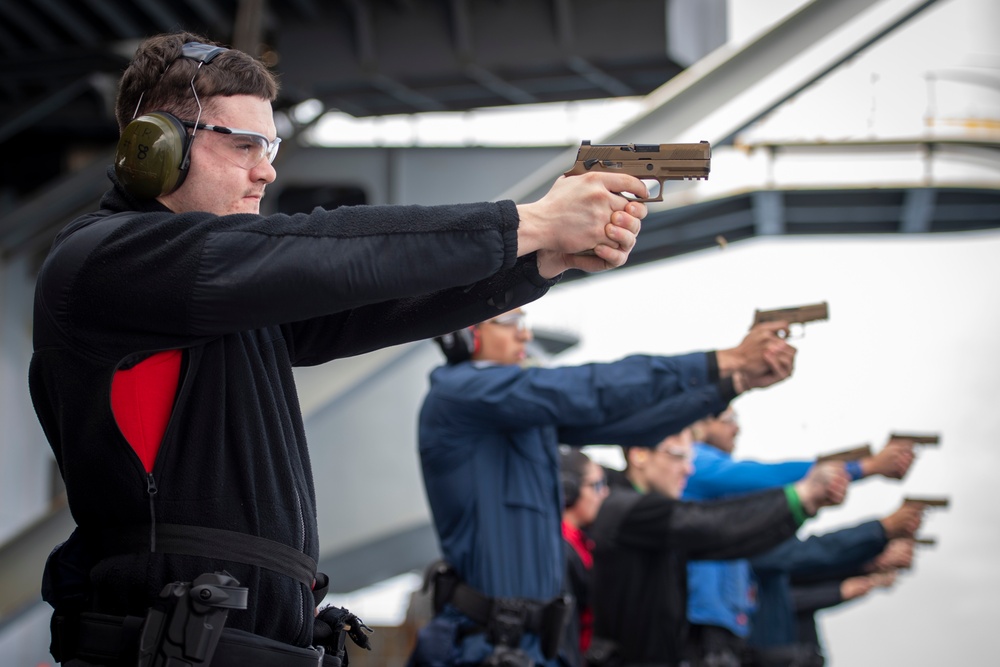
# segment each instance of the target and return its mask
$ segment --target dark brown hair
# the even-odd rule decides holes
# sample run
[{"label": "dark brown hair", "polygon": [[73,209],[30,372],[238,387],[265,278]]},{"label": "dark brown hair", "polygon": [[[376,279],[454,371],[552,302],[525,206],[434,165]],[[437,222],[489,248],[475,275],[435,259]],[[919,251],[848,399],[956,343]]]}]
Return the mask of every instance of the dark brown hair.
[{"label": "dark brown hair", "polygon": [[154,36],[141,43],[120,81],[115,111],[120,131],[135,117],[154,111],[166,111],[183,120],[194,120],[199,109],[191,90],[191,80],[197,71],[194,85],[204,110],[211,108],[213,96],[252,95],[272,102],[276,99],[279,87],[276,77],[259,61],[244,52],[231,49],[217,56],[198,70],[198,62],[181,56],[183,44],[190,42],[219,45],[195,33],[182,32]]}]

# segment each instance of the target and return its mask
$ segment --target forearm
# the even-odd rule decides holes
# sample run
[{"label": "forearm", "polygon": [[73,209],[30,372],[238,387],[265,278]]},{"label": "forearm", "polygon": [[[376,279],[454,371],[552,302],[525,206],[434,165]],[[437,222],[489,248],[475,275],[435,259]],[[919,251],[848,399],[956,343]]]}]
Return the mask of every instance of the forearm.
[{"label": "forearm", "polygon": [[841,594],[841,579],[809,585],[792,585],[791,596],[793,606],[795,613],[808,612],[813,612],[841,604],[844,600]]},{"label": "forearm", "polygon": [[289,325],[295,345],[293,355],[296,365],[310,365],[416,340],[426,339],[481,322],[503,312],[531,302],[545,294],[556,281],[547,281],[538,276],[533,257],[518,259],[517,264],[467,288],[455,288],[412,298],[387,301],[328,316],[299,322]]},{"label": "forearm", "polygon": [[732,398],[731,389],[712,372],[706,353],[692,353],[673,357],[633,356],[609,365],[597,366],[593,386],[600,395],[598,418],[582,422],[564,421],[560,426],[560,440],[568,444],[612,443],[627,446],[649,446],[679,431],[698,419],[722,411]]},{"label": "forearm", "polygon": [[785,571],[795,576],[827,576],[833,568],[855,567],[858,562],[863,562],[872,558],[879,553],[885,544],[882,534],[873,524],[878,522],[867,522],[858,526],[800,540],[790,540],[763,555],[754,558],[752,564],[754,568]]},{"label": "forearm", "polygon": [[793,517],[783,491],[776,489],[729,500],[691,503],[681,503],[671,518],[671,533],[677,544],[686,551],[693,560],[720,560],[749,557],[778,545],[793,535],[798,525]]}]

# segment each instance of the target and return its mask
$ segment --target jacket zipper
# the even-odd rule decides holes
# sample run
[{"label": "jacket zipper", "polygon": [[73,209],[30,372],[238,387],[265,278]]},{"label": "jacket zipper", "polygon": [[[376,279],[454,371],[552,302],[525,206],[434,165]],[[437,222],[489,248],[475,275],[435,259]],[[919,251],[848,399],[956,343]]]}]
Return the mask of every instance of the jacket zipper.
[{"label": "jacket zipper", "polygon": [[[144,467],[136,452],[131,446],[126,446],[135,461],[136,459],[146,476],[146,489],[149,500],[150,526],[150,553],[156,553],[156,541],[155,537],[156,519],[154,499],[158,492],[156,482],[152,472],[146,472]],[[188,351],[183,351],[184,357],[182,361],[182,374],[179,378],[175,398],[181,394],[190,375],[188,367],[189,362]],[[159,459],[174,421],[172,413],[162,437],[161,445],[158,449],[153,465],[155,470],[155,460]],[[146,351],[140,353],[149,356],[162,352],[170,351],[178,348],[168,348]],[[116,365],[112,374],[112,379],[119,368],[121,362]]]},{"label": "jacket zipper", "polygon": [[150,549],[151,553],[156,553],[156,540],[155,535],[156,523],[154,502],[154,498],[157,493],[157,487],[152,472],[147,472],[147,492],[149,499],[150,523]]}]

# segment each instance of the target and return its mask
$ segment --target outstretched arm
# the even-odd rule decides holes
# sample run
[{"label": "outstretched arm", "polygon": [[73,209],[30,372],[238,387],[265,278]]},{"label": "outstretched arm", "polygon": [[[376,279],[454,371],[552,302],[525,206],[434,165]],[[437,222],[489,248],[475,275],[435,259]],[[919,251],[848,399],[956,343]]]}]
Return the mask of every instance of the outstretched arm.
[{"label": "outstretched arm", "polygon": [[560,177],[539,201],[517,206],[520,223],[518,229],[518,256],[538,251],[538,267],[542,277],[551,278],[571,268],[594,272],[616,267],[625,263],[639,233],[641,220],[648,213],[645,204],[631,202],[617,193],[625,191],[640,194],[648,191],[641,180],[626,175],[595,172],[578,176]]}]

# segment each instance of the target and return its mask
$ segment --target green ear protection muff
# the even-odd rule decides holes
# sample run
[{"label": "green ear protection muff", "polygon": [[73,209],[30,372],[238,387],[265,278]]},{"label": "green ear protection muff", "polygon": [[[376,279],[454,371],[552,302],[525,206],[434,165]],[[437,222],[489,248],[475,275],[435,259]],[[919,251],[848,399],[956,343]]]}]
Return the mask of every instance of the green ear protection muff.
[{"label": "green ear protection muff", "polygon": [[[191,137],[180,120],[171,114],[163,111],[156,111],[133,119],[123,131],[118,144],[114,165],[117,177],[128,193],[139,199],[151,199],[171,193],[182,185],[189,167]],[[181,57],[199,61],[199,69],[227,49],[219,46],[190,42],[183,45]]]},{"label": "green ear protection muff", "polygon": [[173,192],[181,185],[187,172],[187,160],[188,136],[186,129],[176,117],[166,112],[154,112],[134,119],[123,131],[118,144],[115,162],[115,171],[120,182],[129,193],[139,199],[151,199]]}]

